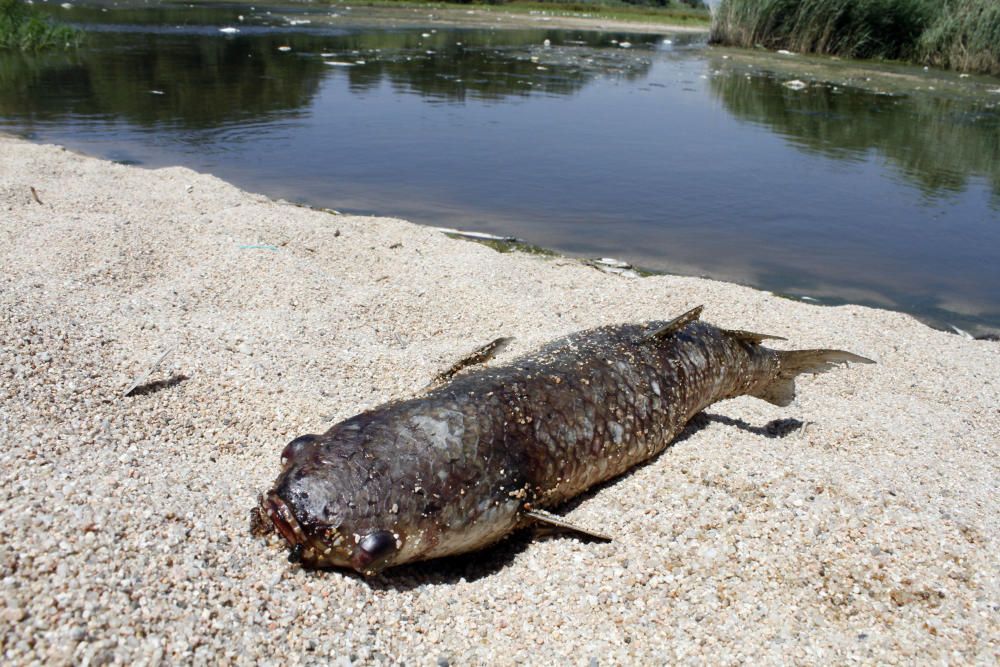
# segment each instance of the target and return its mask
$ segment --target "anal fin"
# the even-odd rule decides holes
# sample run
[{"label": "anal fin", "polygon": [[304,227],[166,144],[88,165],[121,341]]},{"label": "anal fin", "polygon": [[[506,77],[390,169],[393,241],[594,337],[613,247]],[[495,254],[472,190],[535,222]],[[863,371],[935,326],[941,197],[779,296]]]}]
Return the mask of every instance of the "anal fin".
[{"label": "anal fin", "polygon": [[675,333],[687,325],[699,319],[704,306],[699,305],[672,320],[648,334],[644,335],[643,341],[651,341],[660,340]]},{"label": "anal fin", "polygon": [[541,523],[568,531],[582,534],[597,540],[609,542],[613,540],[610,536],[575,525],[567,521],[561,517],[540,509],[524,510],[523,515]]},{"label": "anal fin", "polygon": [[766,340],[788,340],[780,336],[756,333],[742,330],[723,330],[726,334],[735,339],[741,341],[751,344],[759,344]]}]

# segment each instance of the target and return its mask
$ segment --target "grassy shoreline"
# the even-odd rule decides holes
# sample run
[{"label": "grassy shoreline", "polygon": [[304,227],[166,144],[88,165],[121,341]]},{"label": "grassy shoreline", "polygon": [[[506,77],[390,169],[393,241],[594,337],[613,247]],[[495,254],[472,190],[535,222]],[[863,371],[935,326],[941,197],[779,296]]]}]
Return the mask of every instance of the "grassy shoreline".
[{"label": "grassy shoreline", "polygon": [[34,51],[53,48],[69,49],[79,45],[82,40],[82,34],[76,29],[53,22],[36,8],[21,0],[0,0],[0,51],[7,50]]},{"label": "grassy shoreline", "polygon": [[716,44],[749,48],[761,47],[862,59],[898,60],[984,74],[1000,75],[1000,3],[989,0],[724,0],[713,18],[710,41]]}]

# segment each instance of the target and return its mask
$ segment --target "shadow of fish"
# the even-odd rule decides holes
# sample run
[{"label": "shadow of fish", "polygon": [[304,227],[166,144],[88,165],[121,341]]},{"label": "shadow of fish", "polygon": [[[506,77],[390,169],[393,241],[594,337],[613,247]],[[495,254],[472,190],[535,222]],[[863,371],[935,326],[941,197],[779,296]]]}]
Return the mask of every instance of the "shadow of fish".
[{"label": "shadow of fish", "polygon": [[[496,542],[517,528],[537,521],[607,539],[546,511],[660,453],[694,415],[718,400],[749,394],[783,407],[794,399],[794,378],[800,373],[825,371],[842,362],[874,363],[866,358],[839,350],[776,351],[760,344],[770,336],[718,328],[699,320],[700,306],[669,322],[608,326],[570,335],[505,365],[460,373],[462,362],[444,373],[441,385],[418,397],[392,402],[340,422],[321,435],[305,435],[290,442],[282,453],[283,471],[252,513],[255,532],[277,529],[291,547],[289,559],[315,567],[349,567],[368,576],[395,565],[473,551]],[[468,364],[484,362],[506,339],[500,339],[469,357]]]}]

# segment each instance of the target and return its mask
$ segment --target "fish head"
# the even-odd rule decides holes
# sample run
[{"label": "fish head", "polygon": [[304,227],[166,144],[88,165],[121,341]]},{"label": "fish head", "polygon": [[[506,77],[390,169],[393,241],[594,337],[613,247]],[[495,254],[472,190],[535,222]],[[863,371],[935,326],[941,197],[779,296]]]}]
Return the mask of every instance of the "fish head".
[{"label": "fish head", "polygon": [[367,576],[376,574],[387,567],[409,559],[403,548],[405,539],[384,504],[389,491],[382,475],[372,475],[372,462],[365,460],[364,452],[354,441],[348,428],[346,432],[302,436],[291,441],[282,452],[283,469],[271,490],[261,496],[259,507],[254,510],[256,523],[269,523],[288,542],[290,549],[289,560],[316,568],[335,567],[350,568]]}]

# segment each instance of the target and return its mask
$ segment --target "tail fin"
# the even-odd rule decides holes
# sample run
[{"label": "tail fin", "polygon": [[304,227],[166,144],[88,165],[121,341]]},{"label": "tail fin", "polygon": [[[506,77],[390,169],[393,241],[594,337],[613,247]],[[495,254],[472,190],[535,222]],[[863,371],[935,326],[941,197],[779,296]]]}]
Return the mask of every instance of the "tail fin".
[{"label": "tail fin", "polygon": [[852,353],[839,350],[820,349],[816,350],[776,351],[780,360],[780,369],[778,375],[758,393],[752,395],[778,406],[788,406],[795,397],[795,376],[804,373],[820,373],[833,369],[836,365],[849,362],[870,364],[874,361]]}]

